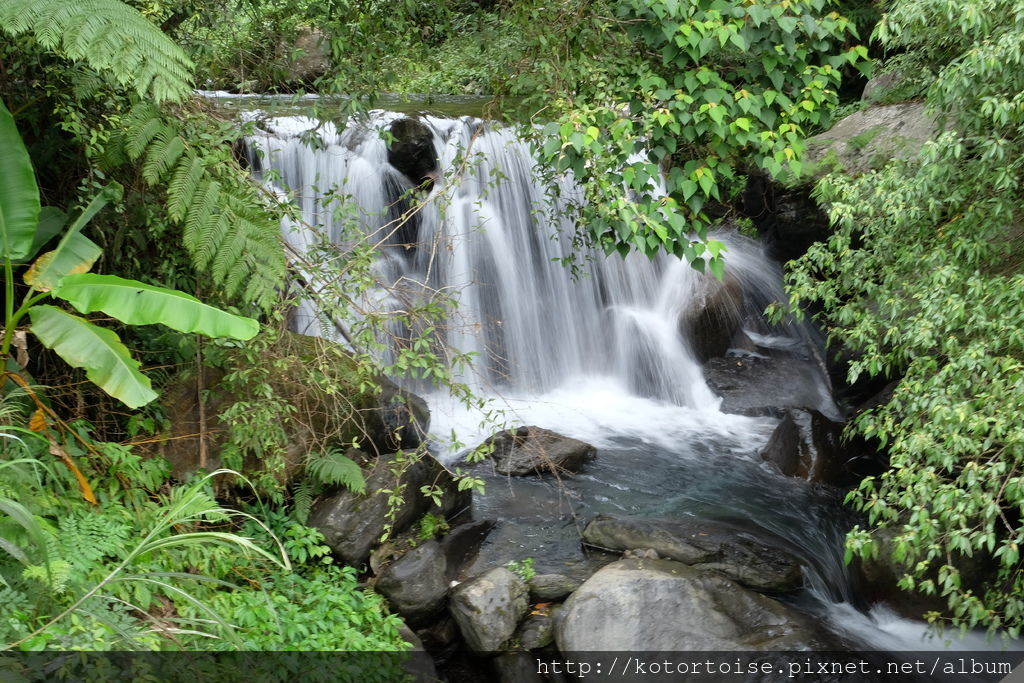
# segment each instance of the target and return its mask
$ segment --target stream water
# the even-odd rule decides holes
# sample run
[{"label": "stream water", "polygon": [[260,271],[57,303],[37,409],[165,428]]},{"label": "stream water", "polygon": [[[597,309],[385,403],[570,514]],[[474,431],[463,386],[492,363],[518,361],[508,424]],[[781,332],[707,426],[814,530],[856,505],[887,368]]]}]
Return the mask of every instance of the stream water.
[{"label": "stream water", "polygon": [[[305,222],[319,226],[334,241],[348,240],[345,219],[333,211],[338,194],[358,206],[362,231],[383,238],[375,273],[383,286],[369,293],[365,305],[398,311],[410,301],[444,291],[459,302],[436,332],[450,349],[475,355],[473,367],[458,374],[488,404],[471,408],[441,392],[414,386],[431,404],[435,454],[448,465],[459,463],[465,445],[475,445],[505,424],[532,424],[592,443],[599,454],[579,475],[561,478],[504,478],[486,474],[487,492],[474,500],[474,516],[501,520],[486,554],[493,560],[535,558],[537,571],[569,571],[605,560],[582,553],[578,528],[596,513],[720,519],[770,532],[805,562],[805,589],[793,599],[795,605],[818,616],[828,629],[867,649],[925,649],[945,644],[924,639],[925,625],[896,617],[883,606],[861,606],[842,556],[842,537],[852,521],[832,492],[779,474],[757,456],[778,420],[722,413],[689,341],[679,331],[679,317],[711,295],[718,283],[671,257],[605,256],[573,242],[576,227],[565,208],[580,199],[570,178],[541,179],[528,148],[512,128],[491,127],[474,118],[422,118],[441,171],[419,197],[427,199],[412,221],[394,231],[399,196],[413,188],[413,182],[388,162],[388,151],[380,133],[402,114],[377,112],[360,124],[341,129],[300,116],[279,116],[259,122],[264,133],[250,138],[254,169],[273,179],[278,190],[293,189]],[[768,326],[758,315],[766,303],[782,297],[778,265],[769,262],[755,242],[725,233],[728,275],[739,280],[747,304],[735,313],[758,346],[806,360],[803,380],[823,413],[836,413],[808,348],[813,336],[794,327]],[[307,304],[294,321],[298,332],[321,334],[317,307]],[[301,226],[287,225],[284,234],[298,254],[309,248],[310,238]],[[987,645],[978,639],[957,646],[981,649]],[[316,128],[318,141],[311,148],[307,131]],[[498,423],[484,419],[498,409]]]}]

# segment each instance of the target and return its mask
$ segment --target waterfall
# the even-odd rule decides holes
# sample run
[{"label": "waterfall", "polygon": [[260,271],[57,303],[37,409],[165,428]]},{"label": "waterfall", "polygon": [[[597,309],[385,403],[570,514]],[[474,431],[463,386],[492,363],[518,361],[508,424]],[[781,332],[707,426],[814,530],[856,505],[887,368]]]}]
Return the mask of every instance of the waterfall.
[{"label": "waterfall", "polygon": [[[680,319],[721,284],[672,256],[605,256],[576,239],[571,207],[582,199],[571,178],[543,179],[527,144],[512,128],[492,128],[475,119],[423,118],[440,171],[429,189],[415,191],[423,204],[412,219],[401,225],[397,219],[408,206],[415,182],[388,162],[388,147],[382,135],[401,115],[377,112],[366,121],[343,130],[302,117],[281,117],[264,122],[265,134],[251,138],[258,168],[275,175],[282,187],[302,189],[296,200],[306,223],[322,226],[331,240],[342,241],[344,217],[335,215],[339,206],[355,206],[364,232],[384,241],[378,270],[389,291],[401,290],[414,297],[440,291],[452,294],[459,302],[439,332],[448,348],[476,357],[472,371],[457,378],[483,394],[541,395],[582,376],[612,379],[632,394],[699,410],[716,410],[718,400],[705,384],[691,344],[680,331]],[[747,300],[782,297],[778,279],[752,242],[733,236],[718,236],[727,242],[729,272],[755,294]],[[299,254],[309,247],[307,232],[289,228],[285,237]],[[314,311],[305,309],[298,323],[299,332],[319,333]]]}]

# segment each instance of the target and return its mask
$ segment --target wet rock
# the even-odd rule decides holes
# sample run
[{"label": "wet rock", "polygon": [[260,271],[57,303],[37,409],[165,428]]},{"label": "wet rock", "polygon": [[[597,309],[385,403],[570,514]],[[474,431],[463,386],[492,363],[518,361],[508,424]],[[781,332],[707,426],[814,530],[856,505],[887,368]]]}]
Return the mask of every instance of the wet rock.
[{"label": "wet rock", "polygon": [[554,640],[554,625],[552,617],[545,614],[531,614],[522,623],[516,633],[516,640],[520,647],[526,650],[534,650],[549,646]]},{"label": "wet rock", "polygon": [[528,591],[526,585],[515,573],[503,568],[495,568],[476,578],[459,585],[451,591],[449,609],[459,626],[469,648],[477,652],[485,653],[499,651],[510,641],[520,620],[528,609]]},{"label": "wet rock", "polygon": [[405,618],[415,621],[430,616],[440,608],[446,596],[448,588],[446,558],[439,543],[430,539],[404,555],[389,566],[381,575],[375,588],[386,597],[394,610]]},{"label": "wet rock", "polygon": [[532,600],[539,602],[561,600],[574,591],[582,584],[582,580],[561,574],[537,574],[527,582]]},{"label": "wet rock", "polygon": [[741,283],[735,276],[727,275],[723,283],[709,276],[705,278],[705,287],[700,296],[694,298],[680,317],[680,333],[689,340],[691,348],[699,361],[704,362],[713,357],[723,356],[730,347],[731,342],[739,326],[743,295]]},{"label": "wet rock", "polygon": [[416,184],[428,181],[432,183],[438,174],[438,161],[435,151],[432,130],[423,122],[413,118],[399,118],[390,125],[389,131],[394,138],[389,147],[388,154],[388,162]]},{"label": "wet rock", "polygon": [[820,371],[814,361],[785,356],[763,357],[750,356],[734,357],[713,358],[703,366],[704,378],[710,389],[723,399],[719,409],[723,412],[753,416],[783,417],[788,408],[798,408],[813,407],[823,412],[831,409],[830,403],[819,379]]},{"label": "wet rock", "polygon": [[478,555],[481,546],[496,523],[494,520],[478,520],[459,525],[453,529],[441,539],[440,546],[446,561],[446,577],[449,582],[456,579],[465,567],[471,565]]},{"label": "wet rock", "polygon": [[[789,476],[798,476],[801,468],[801,448],[805,445],[802,439],[801,430],[793,416],[793,411],[787,411],[760,453],[762,459],[775,465],[782,474]],[[803,473],[806,473],[806,465]]]},{"label": "wet rock", "polygon": [[[378,542],[388,521],[388,496],[380,489],[391,489],[398,485],[405,485],[405,496],[395,515],[392,530],[398,534],[427,512],[449,516],[470,505],[470,492],[459,491],[452,477],[442,465],[428,455],[408,465],[401,463],[398,455],[388,455],[376,459],[370,471],[365,474],[367,493],[359,494],[343,489],[318,501],[311,510],[309,524],[324,533],[326,542],[343,561],[354,566],[362,565],[368,558],[371,550]],[[428,484],[441,486],[444,492],[440,509],[420,492],[420,488]],[[405,468],[397,479],[391,470],[398,466]]]},{"label": "wet rock", "polygon": [[720,523],[692,518],[664,519],[598,516],[587,525],[583,533],[583,542],[606,549],[622,551],[641,550],[652,551],[662,558],[674,560],[702,570],[718,572],[743,585],[753,589],[779,592],[793,590],[800,587],[802,580],[799,561],[776,544],[755,537],[749,532]]},{"label": "wet rock", "polygon": [[790,409],[785,414],[761,452],[762,459],[773,464],[785,475],[799,477],[811,481],[843,487],[855,484],[865,476],[878,472],[882,464],[882,456],[863,439],[855,438],[848,440],[842,438],[843,424],[831,420],[815,410]]},{"label": "wet rock", "polygon": [[720,575],[704,572],[672,560],[631,560],[619,561],[600,570],[569,598],[556,620],[556,642],[560,651],[663,651],[786,650],[827,649],[829,645],[818,633],[818,628],[811,620],[776,601],[748,590]]},{"label": "wet rock", "polygon": [[494,447],[492,458],[498,474],[519,476],[547,472],[578,472],[586,461],[596,455],[596,449],[591,445],[579,440],[564,436],[552,431],[533,426],[525,426],[501,432],[486,441]]}]

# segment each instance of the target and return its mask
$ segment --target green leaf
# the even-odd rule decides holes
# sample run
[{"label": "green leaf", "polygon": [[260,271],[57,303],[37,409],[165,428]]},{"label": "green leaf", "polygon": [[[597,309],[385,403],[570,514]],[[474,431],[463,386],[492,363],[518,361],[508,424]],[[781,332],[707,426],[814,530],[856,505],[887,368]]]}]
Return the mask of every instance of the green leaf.
[{"label": "green leaf", "polygon": [[57,288],[64,277],[78,273],[87,273],[103,251],[91,240],[80,233],[72,233],[59,245],[58,249],[43,254],[24,275],[25,282],[39,291],[45,292]]},{"label": "green leaf", "polygon": [[114,332],[97,326],[85,320],[52,306],[41,305],[32,307],[29,311],[32,321],[31,330],[44,346],[53,350],[71,366],[85,369],[87,378],[109,394],[132,408],[137,408],[150,402],[158,396],[152,389],[149,379],[139,371],[140,364],[131,357],[128,350]]},{"label": "green leaf", "polygon": [[127,324],[140,325],[161,323],[181,332],[202,334],[213,337],[229,337],[243,340],[252,338],[259,331],[259,324],[254,320],[228,313],[184,293],[110,275],[84,274],[67,276],[53,294],[69,303],[82,313],[103,312]]},{"label": "green leaf", "polygon": [[38,225],[34,236],[32,245],[24,259],[28,260],[35,256],[45,245],[62,231],[67,223],[68,215],[56,207],[41,207]]},{"label": "green leaf", "polygon": [[0,100],[0,239],[1,257],[15,260],[25,258],[32,247],[41,209],[38,190],[31,161],[11,114]]}]

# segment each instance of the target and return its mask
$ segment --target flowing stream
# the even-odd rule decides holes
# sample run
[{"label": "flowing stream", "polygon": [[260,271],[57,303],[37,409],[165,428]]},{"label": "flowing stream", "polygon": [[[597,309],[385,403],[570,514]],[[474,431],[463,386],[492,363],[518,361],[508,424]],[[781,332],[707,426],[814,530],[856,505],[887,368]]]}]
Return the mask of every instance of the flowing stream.
[{"label": "flowing stream", "polygon": [[[672,257],[605,256],[572,241],[577,228],[568,209],[581,199],[570,177],[541,179],[527,144],[510,128],[493,128],[476,119],[421,118],[424,139],[439,167],[415,194],[424,204],[409,221],[397,222],[416,183],[390,163],[381,133],[404,115],[376,111],[367,121],[341,129],[296,115],[261,120],[262,134],[250,138],[251,164],[281,191],[292,190],[305,222],[319,227],[330,240],[343,244],[352,239],[351,221],[381,244],[374,271],[382,286],[367,291],[364,304],[377,310],[398,310],[442,293],[458,302],[435,332],[451,354],[473,354],[474,364],[456,375],[487,403],[470,407],[425,385],[410,387],[426,397],[431,407],[435,454],[448,465],[457,464],[464,451],[506,425],[532,424],[592,443],[599,454],[579,475],[564,479],[487,477],[488,492],[474,501],[474,516],[502,520],[489,541],[497,557],[535,557],[537,571],[562,571],[594,561],[579,550],[578,529],[590,517],[599,513],[719,519],[771,532],[806,562],[805,589],[793,600],[851,643],[874,649],[923,649],[943,645],[922,640],[925,625],[895,617],[880,606],[864,611],[842,558],[842,538],[852,521],[831,492],[779,474],[758,457],[778,420],[721,413],[720,400],[705,382],[693,345],[680,331],[680,318],[706,302],[722,285]],[[724,233],[728,276],[742,288],[744,305],[733,311],[759,351],[735,349],[733,355],[778,351],[805,360],[805,381],[819,411],[837,413],[812,357],[813,336],[795,326],[768,326],[759,315],[767,303],[782,298],[780,272],[753,240]],[[294,321],[297,332],[332,334],[316,306],[307,304]],[[296,253],[306,253],[313,241],[306,227],[288,224],[284,233]],[[335,211],[339,206],[358,207],[357,214]],[[399,324],[391,331],[400,338],[407,333]],[[311,285],[316,273],[301,273]]]}]

